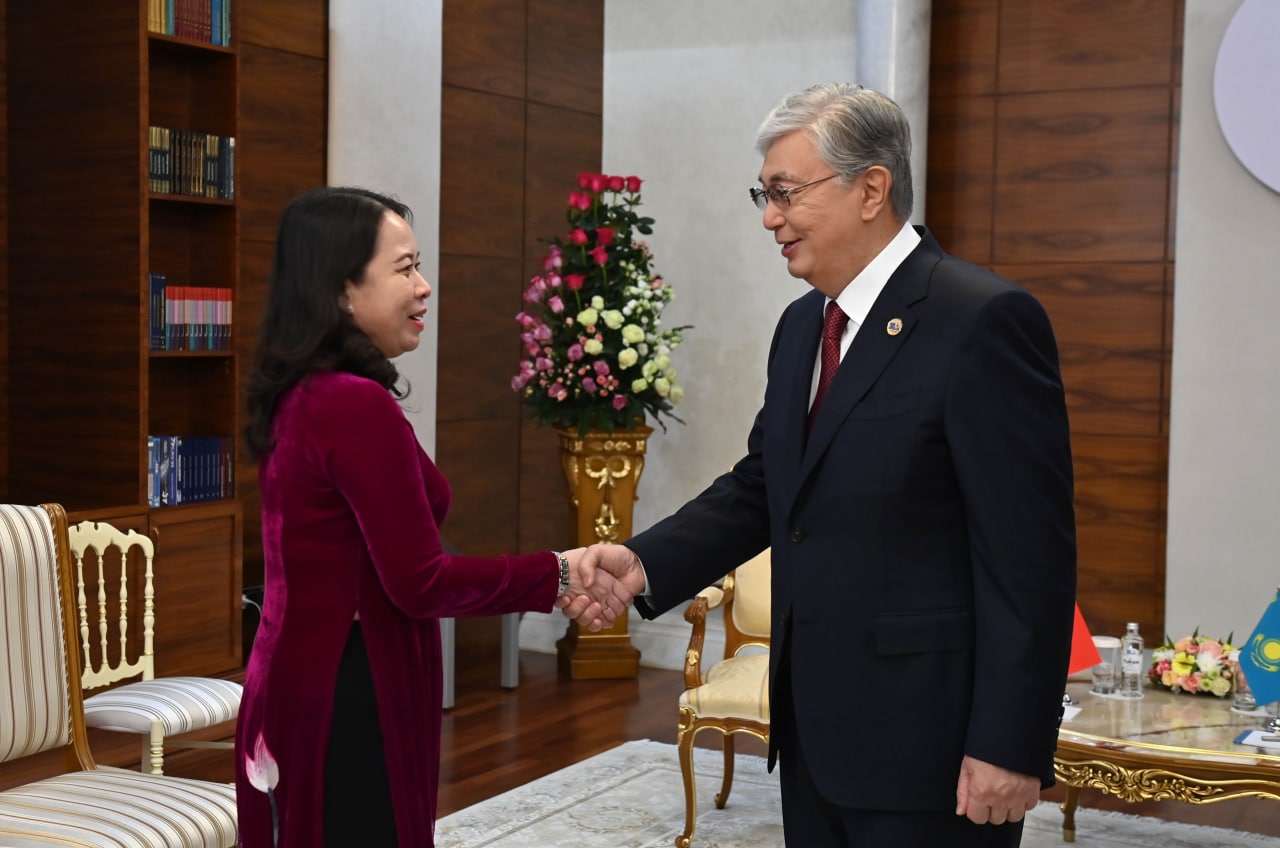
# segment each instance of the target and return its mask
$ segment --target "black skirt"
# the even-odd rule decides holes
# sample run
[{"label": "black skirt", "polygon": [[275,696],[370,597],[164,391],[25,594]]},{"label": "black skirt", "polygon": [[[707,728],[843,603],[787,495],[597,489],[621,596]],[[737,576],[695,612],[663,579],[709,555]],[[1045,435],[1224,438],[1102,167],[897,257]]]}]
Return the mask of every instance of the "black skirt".
[{"label": "black skirt", "polygon": [[326,848],[350,848],[355,845],[370,848],[394,848],[398,844],[374,686],[359,620],[354,621],[342,657],[335,688],[333,717],[326,755],[324,785],[324,834]]}]

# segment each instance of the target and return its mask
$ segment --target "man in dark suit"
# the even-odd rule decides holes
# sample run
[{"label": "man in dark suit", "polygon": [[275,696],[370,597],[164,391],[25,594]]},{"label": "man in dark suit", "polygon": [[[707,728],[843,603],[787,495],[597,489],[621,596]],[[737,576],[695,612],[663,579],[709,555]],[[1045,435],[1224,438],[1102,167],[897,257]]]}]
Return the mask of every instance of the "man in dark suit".
[{"label": "man in dark suit", "polygon": [[583,558],[622,578],[645,618],[669,610],[767,546],[773,546],[770,765],[780,757],[785,834],[788,846],[856,848],[1018,846],[1025,814],[1053,779],[1052,764],[1072,630],[1076,559],[1069,431],[1055,340],[1045,312],[1030,294],[1006,279],[945,254],[928,231],[907,224],[912,205],[909,126],[892,100],[859,85],[817,86],[785,99],[762,124],[756,144],[765,161],[752,195],[792,274],[814,287],[784,310],[772,340],[764,401],[748,437],[747,454],[692,502],[623,545],[591,547]]}]

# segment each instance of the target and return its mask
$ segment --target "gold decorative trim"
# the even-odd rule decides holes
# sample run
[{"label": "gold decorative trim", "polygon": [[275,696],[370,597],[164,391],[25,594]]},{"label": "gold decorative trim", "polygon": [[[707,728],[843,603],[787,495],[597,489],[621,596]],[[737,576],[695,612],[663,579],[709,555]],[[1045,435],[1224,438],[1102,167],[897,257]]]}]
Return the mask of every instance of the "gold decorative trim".
[{"label": "gold decorative trim", "polygon": [[1070,786],[1096,789],[1129,802],[1152,800],[1175,800],[1193,804],[1206,804],[1235,798],[1252,797],[1280,800],[1280,783],[1244,779],[1218,780],[1195,778],[1160,768],[1130,768],[1099,760],[1067,762],[1055,758],[1055,771],[1058,777]]}]

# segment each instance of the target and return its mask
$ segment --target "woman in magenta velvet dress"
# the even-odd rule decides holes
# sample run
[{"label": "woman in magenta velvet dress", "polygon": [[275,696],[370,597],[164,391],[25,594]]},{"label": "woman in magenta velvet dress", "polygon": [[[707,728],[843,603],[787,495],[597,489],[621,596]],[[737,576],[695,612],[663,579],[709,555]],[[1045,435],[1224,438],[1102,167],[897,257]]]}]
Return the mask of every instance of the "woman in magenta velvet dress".
[{"label": "woman in magenta velvet dress", "polygon": [[[248,386],[248,448],[259,460],[265,578],[264,612],[249,661],[237,729],[237,786],[240,834],[243,848],[345,846],[432,846],[437,797],[442,693],[439,618],[551,610],[560,593],[580,591],[575,552],[479,557],[450,556],[443,549],[438,527],[450,507],[450,486],[418,443],[399,405],[399,374],[390,359],[418,347],[431,287],[419,272],[419,253],[404,204],[364,189],[323,188],[294,199],[282,217],[254,370]],[[611,598],[578,619],[599,627],[624,607]]]}]

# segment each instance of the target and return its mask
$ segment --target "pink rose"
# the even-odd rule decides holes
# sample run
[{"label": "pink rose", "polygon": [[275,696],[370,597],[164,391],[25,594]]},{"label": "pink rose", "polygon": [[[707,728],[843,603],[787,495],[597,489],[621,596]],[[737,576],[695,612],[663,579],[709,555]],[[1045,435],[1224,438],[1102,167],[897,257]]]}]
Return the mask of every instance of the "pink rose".
[{"label": "pink rose", "polygon": [[642,180],[635,176],[628,176],[626,179],[626,189],[628,192],[635,193],[640,191]]},{"label": "pink rose", "polygon": [[548,253],[543,262],[544,270],[549,271],[558,270],[562,265],[563,260],[561,248],[557,245],[552,244],[548,250]]},{"label": "pink rose", "polygon": [[608,251],[606,247],[602,246],[598,246],[588,252],[592,259],[596,264],[603,265],[607,264],[608,260]]},{"label": "pink rose", "polygon": [[625,183],[624,177],[619,176],[608,176],[609,184],[609,188],[611,191],[618,192],[623,190]]},{"label": "pink rose", "polygon": [[596,230],[597,242],[601,245],[607,245],[612,243],[615,237],[615,233],[613,229],[605,227],[601,227]]},{"label": "pink rose", "polygon": [[537,371],[547,371],[553,369],[553,364],[552,360],[546,357],[538,357],[535,362],[535,367]]},{"label": "pink rose", "polygon": [[593,365],[593,368],[597,376],[607,376],[610,372],[610,367],[608,363],[602,360],[596,360]]},{"label": "pink rose", "polygon": [[578,183],[579,187],[585,190],[590,190],[595,175],[587,172],[582,172],[578,174]]},{"label": "pink rose", "polygon": [[550,327],[545,324],[539,324],[533,328],[533,338],[541,342],[546,342],[551,340],[552,336],[552,331]]},{"label": "pink rose", "polygon": [[585,275],[579,274],[569,274],[564,277],[564,281],[568,288],[574,291],[580,290],[583,286],[585,282]]},{"label": "pink rose", "polygon": [[595,193],[599,193],[605,190],[609,184],[609,179],[606,175],[591,175],[590,190]]},{"label": "pink rose", "polygon": [[626,396],[622,395],[614,395],[612,402],[612,405],[615,410],[621,410],[626,407],[628,400]]},{"label": "pink rose", "polygon": [[516,320],[520,323],[522,327],[527,329],[533,327],[538,323],[536,319],[523,312],[519,312],[516,317]]},{"label": "pink rose", "polygon": [[1208,654],[1216,658],[1223,656],[1223,647],[1221,643],[1215,640],[1210,639],[1201,643],[1198,652]]},{"label": "pink rose", "polygon": [[570,361],[575,362],[581,360],[584,354],[583,347],[579,344],[575,343],[568,348],[567,352],[567,356]]},{"label": "pink rose", "polygon": [[589,239],[588,235],[582,228],[577,228],[568,236],[568,240],[575,245],[584,245],[588,243]]},{"label": "pink rose", "polygon": [[561,383],[557,382],[550,387],[547,391],[547,395],[555,400],[562,401],[566,399],[568,395],[567,391]]},{"label": "pink rose", "polygon": [[559,314],[563,312],[564,308],[564,304],[559,295],[554,295],[548,299],[547,304],[553,313]]},{"label": "pink rose", "polygon": [[1181,684],[1183,689],[1190,693],[1195,693],[1200,691],[1202,682],[1200,672],[1194,672],[1182,680]]},{"label": "pink rose", "polygon": [[589,394],[594,393],[597,389],[594,379],[588,377],[583,379],[582,384],[583,390]]}]

